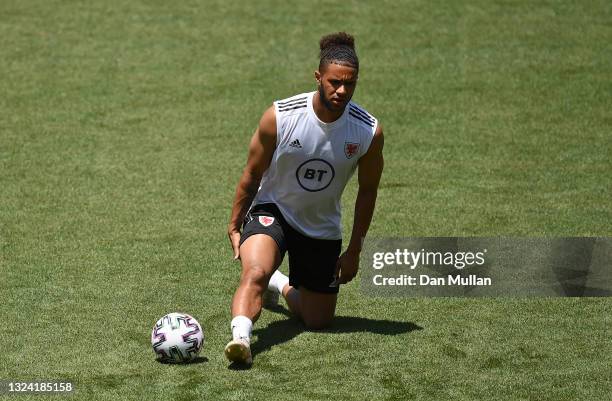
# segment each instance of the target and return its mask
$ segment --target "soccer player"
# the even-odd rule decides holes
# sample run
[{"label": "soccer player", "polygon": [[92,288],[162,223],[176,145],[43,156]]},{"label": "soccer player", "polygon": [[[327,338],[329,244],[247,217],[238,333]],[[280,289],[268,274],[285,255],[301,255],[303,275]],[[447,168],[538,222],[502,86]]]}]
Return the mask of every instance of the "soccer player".
[{"label": "soccer player", "polygon": [[[282,294],[291,312],[301,319],[308,329],[327,328],[333,320],[339,286],[352,280],[357,274],[360,252],[373,215],[378,187],[383,168],[383,132],[378,120],[360,106],[351,101],[358,80],[359,64],[352,35],[342,32],[321,37],[319,66],[314,75],[318,90],[277,101],[265,111],[250,142],[247,163],[236,189],[228,231],[235,259],[240,259],[242,267],[240,282],[233,298],[231,327],[233,339],[225,347],[225,355],[230,361],[248,365],[252,363],[250,340],[253,323],[258,319],[262,306],[262,298]],[[358,169],[358,189],[351,237],[347,248],[342,254],[340,197],[354,170]],[[287,252],[289,256],[289,278],[277,270]]]}]

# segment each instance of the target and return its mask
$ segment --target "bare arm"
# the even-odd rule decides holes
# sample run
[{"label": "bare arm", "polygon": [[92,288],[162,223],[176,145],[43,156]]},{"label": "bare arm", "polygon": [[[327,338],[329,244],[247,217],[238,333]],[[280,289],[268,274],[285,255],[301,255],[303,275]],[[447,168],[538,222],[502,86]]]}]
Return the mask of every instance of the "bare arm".
[{"label": "bare arm", "polygon": [[359,187],[355,205],[354,221],[351,238],[348,248],[350,252],[361,252],[362,244],[370,225],[374,210],[377,196],[377,192],[384,165],[383,153],[384,139],[382,127],[379,125],[367,153],[359,160],[358,177]]},{"label": "bare arm", "polygon": [[339,259],[337,267],[338,283],[345,283],[353,279],[357,273],[359,262],[359,257],[363,243],[371,222],[374,211],[377,196],[377,192],[384,165],[383,153],[384,139],[382,128],[379,124],[375,133],[370,146],[365,155],[361,157],[358,163],[358,179],[359,187],[355,205],[354,219],[351,237],[349,244],[346,250]]},{"label": "bare arm", "polygon": [[273,105],[264,112],[258,127],[250,141],[247,162],[236,188],[228,230],[228,235],[234,251],[234,259],[238,259],[239,255],[239,250],[240,230],[242,222],[257,192],[262,176],[269,166],[276,146],[276,135],[277,137],[275,111]]}]

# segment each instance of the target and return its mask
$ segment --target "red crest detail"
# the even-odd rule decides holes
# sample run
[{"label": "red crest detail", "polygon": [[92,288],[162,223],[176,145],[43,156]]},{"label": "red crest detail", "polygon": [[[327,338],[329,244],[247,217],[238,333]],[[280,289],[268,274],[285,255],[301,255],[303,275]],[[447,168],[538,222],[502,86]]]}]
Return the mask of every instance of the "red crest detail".
[{"label": "red crest detail", "polygon": [[260,224],[266,227],[270,226],[274,221],[274,217],[264,216],[259,216],[258,219]]},{"label": "red crest detail", "polygon": [[346,157],[350,159],[351,158],[356,154],[358,153],[360,145],[359,143],[353,143],[345,142],[345,146],[344,150]]}]

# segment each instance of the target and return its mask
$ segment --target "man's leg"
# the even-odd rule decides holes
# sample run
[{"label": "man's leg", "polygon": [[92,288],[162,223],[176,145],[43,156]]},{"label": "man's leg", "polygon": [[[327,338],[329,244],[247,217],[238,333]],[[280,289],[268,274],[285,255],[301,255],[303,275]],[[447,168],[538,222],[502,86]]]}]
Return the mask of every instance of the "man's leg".
[{"label": "man's leg", "polygon": [[317,330],[324,329],[330,326],[334,317],[337,298],[337,294],[317,293],[302,287],[298,290],[287,284],[283,290],[283,294],[291,311],[302,320],[304,324],[308,329]]},{"label": "man's leg", "polygon": [[310,238],[298,233],[290,227],[285,227],[286,238],[288,238],[288,247],[291,282],[296,288],[289,283],[289,278],[277,270],[270,279],[270,288],[274,288],[285,298],[289,308],[293,314],[301,319],[307,328],[315,330],[329,327],[333,321],[337,299],[338,287],[330,286],[335,278],[335,268],[341,249],[341,240],[321,240]]},{"label": "man's leg", "polygon": [[268,288],[283,295],[291,312],[297,317],[301,319],[307,328],[315,330],[329,327],[332,321],[334,316],[337,297],[335,293],[330,294],[311,291],[302,286],[299,290],[289,284],[289,278],[277,270],[271,277]]},{"label": "man's leg", "polygon": [[281,256],[275,240],[266,234],[254,234],[247,238],[240,247],[240,256],[242,267],[241,280],[232,300],[232,324],[231,322],[233,340],[227,345],[225,351],[227,358],[231,361],[240,362],[248,364],[252,362],[250,351],[250,341],[252,325],[258,318],[261,312],[262,303],[261,298],[271,276],[281,263]]}]

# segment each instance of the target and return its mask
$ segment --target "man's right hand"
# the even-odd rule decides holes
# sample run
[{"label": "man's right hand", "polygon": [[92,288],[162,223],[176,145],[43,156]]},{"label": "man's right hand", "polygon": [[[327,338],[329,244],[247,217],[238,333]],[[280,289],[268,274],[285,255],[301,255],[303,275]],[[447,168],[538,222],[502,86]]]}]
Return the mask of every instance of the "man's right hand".
[{"label": "man's right hand", "polygon": [[228,236],[233,249],[234,256],[233,260],[238,260],[240,257],[239,253],[240,241],[240,237],[241,235],[239,230],[234,228],[233,228],[228,230]]}]

